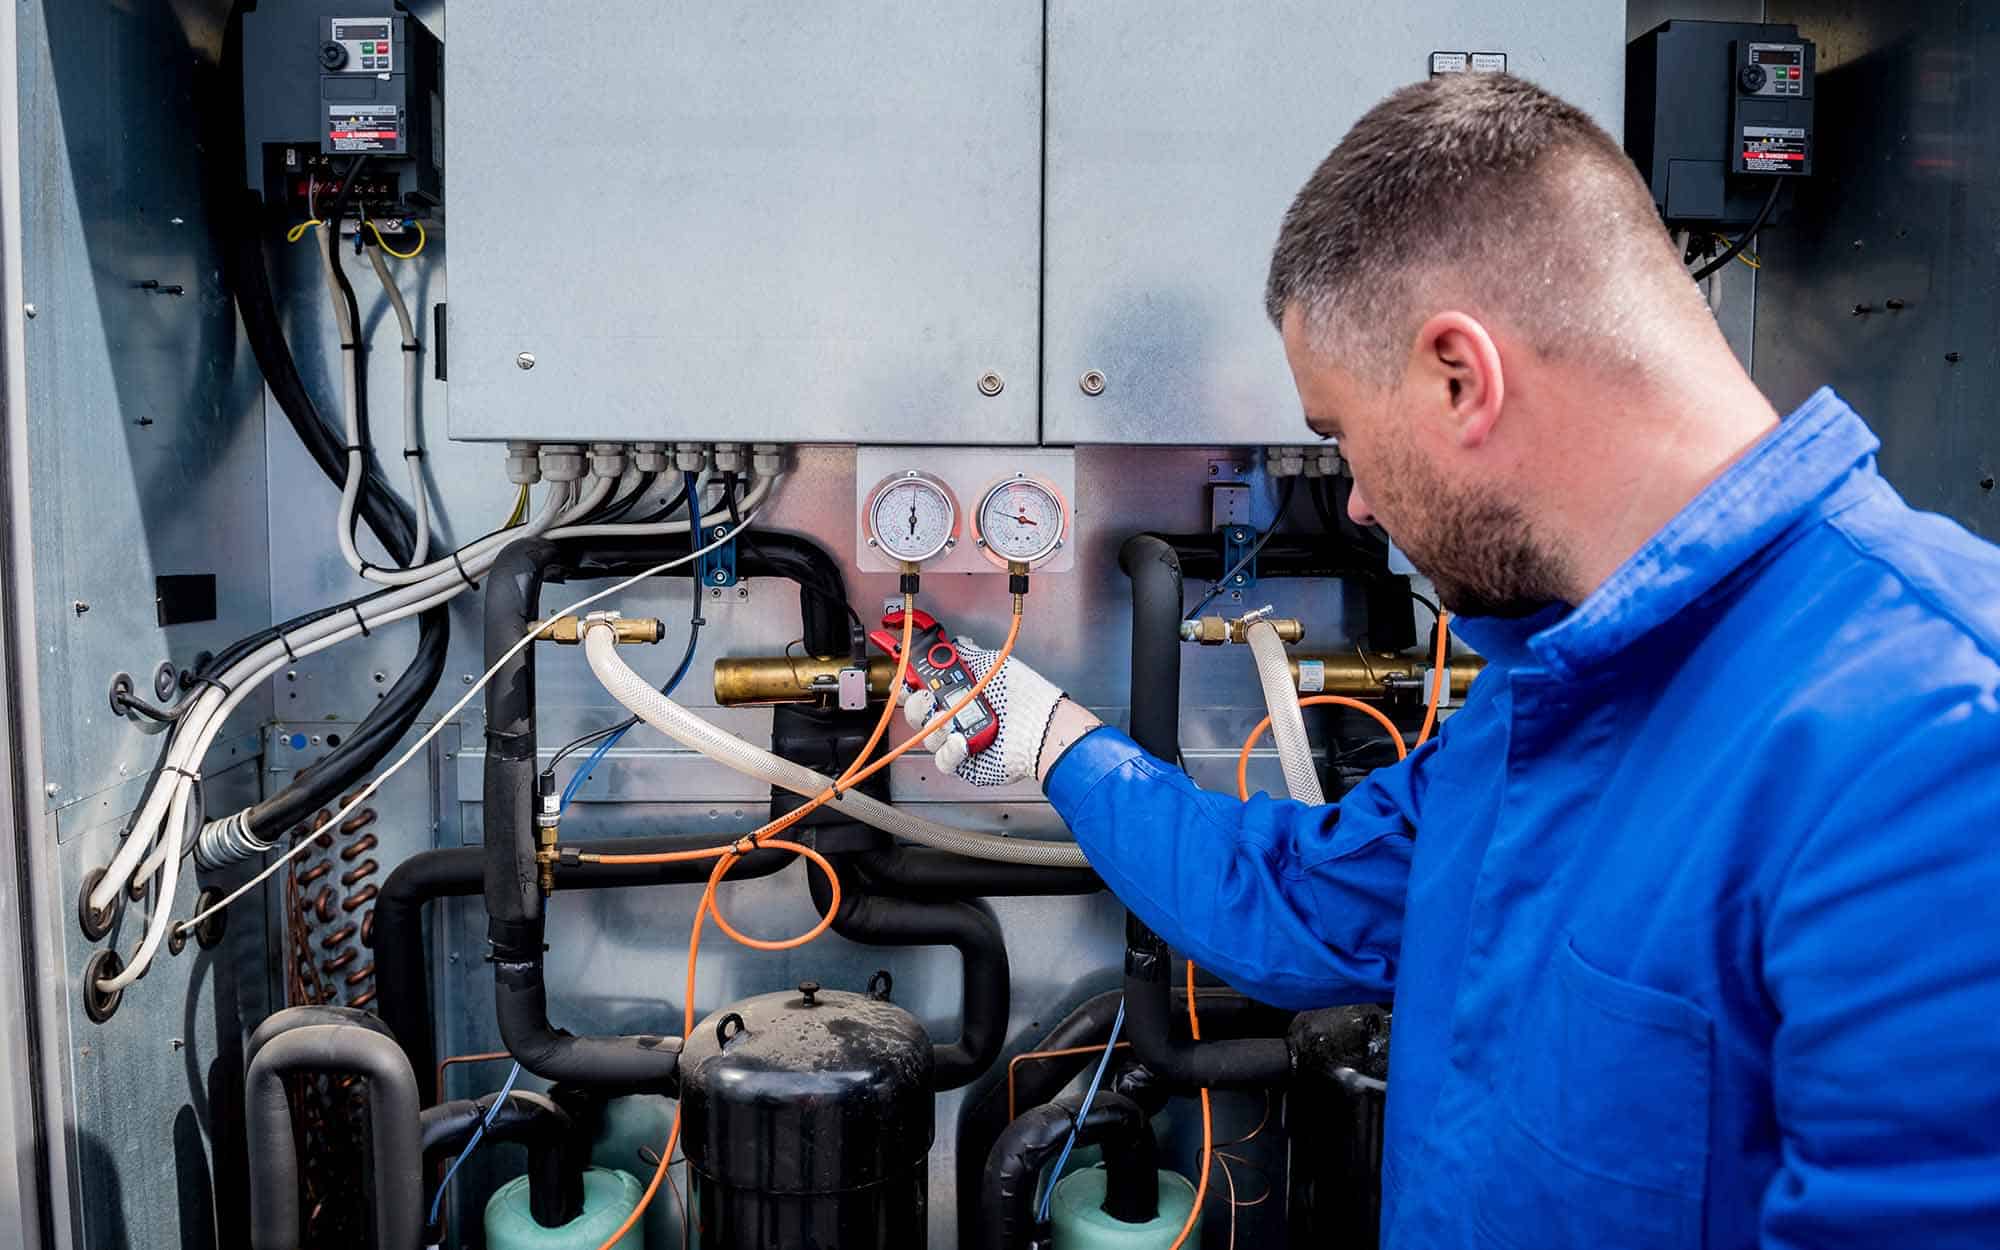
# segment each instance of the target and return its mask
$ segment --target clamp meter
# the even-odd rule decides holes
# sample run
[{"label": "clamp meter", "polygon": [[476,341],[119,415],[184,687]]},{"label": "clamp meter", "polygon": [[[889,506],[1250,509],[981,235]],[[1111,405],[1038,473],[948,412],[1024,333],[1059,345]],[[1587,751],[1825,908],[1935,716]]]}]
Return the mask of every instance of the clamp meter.
[{"label": "clamp meter", "polygon": [[[973,688],[977,680],[938,621],[929,613],[917,608],[912,615],[913,630],[910,654],[900,669],[909,688],[931,690],[939,710],[951,707]],[[996,741],[1000,722],[983,694],[973,700],[953,718],[951,727],[965,736],[968,754],[979,754]],[[904,616],[899,607],[883,616],[884,629],[870,632],[869,639],[893,657],[897,656]]]}]

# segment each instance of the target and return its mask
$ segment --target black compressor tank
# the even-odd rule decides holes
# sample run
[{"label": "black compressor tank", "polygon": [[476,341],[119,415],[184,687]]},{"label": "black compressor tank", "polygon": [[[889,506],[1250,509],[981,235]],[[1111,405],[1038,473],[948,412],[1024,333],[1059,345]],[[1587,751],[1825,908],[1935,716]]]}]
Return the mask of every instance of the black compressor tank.
[{"label": "black compressor tank", "polygon": [[680,1064],[682,1137],[691,1173],[692,1200],[703,1250],[923,1250],[927,1236],[927,1160],[934,1133],[933,1045],[915,1017],[879,996],[833,991],[805,981],[797,991],[757,996],[709,1017],[686,1039]]}]

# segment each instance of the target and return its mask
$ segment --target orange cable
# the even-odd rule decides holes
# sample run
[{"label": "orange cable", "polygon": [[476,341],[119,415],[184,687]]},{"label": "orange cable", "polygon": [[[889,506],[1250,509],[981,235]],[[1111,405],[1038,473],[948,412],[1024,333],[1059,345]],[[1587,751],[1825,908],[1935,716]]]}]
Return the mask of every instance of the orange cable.
[{"label": "orange cable", "polygon": [[[1009,632],[991,667],[958,702],[872,764],[862,767],[868,751],[879,741],[896,706],[897,686],[891,685],[891,696],[871,741],[833,784],[805,804],[729,845],[696,851],[627,856],[599,856],[595,862],[620,863],[661,863],[713,857],[717,862],[706,883],[691,930],[686,967],[683,1038],[693,1033],[697,961],[704,921],[712,915],[720,929],[739,942],[754,949],[777,951],[797,948],[817,938],[831,926],[841,906],[840,882],[831,864],[815,850],[795,842],[776,840],[773,836],[892,762],[952,719],[982,693],[1009,658],[1023,620],[1018,596]],[[810,860],[826,874],[830,887],[830,903],[820,923],[803,935],[773,941],[748,937],[727,924],[715,902],[716,889],[731,866],[748,850],[764,846],[791,851]],[[611,1250],[644,1214],[667,1174],[682,1128],[679,1102],[666,1147],[644,1193],[624,1221],[596,1250]],[[907,657],[914,613],[906,610],[902,652]]]},{"label": "orange cable", "polygon": [[[1360,700],[1338,695],[1314,695],[1299,699],[1299,707],[1337,705],[1361,711],[1370,716],[1386,730],[1397,751],[1399,760],[1406,757],[1407,751],[1400,732],[1389,718],[1378,709]],[[1271,725],[1271,717],[1267,715],[1253,728],[1240,749],[1237,764],[1237,781],[1239,798],[1246,801],[1249,797],[1247,778],[1247,770],[1252,750]]]},{"label": "orange cable", "polygon": [[[1182,1250],[1201,1215],[1209,1184],[1213,1150],[1213,1132],[1212,1109],[1209,1089],[1205,1087],[1200,1090],[1203,1131],[1203,1142],[1199,1180],[1189,1214],[1170,1250]],[[1186,961],[1186,978],[1188,990],[1188,1013],[1193,1040],[1199,1042],[1201,1038],[1196,1002],[1194,962]]]},{"label": "orange cable", "polygon": [[1452,677],[1446,663],[1450,612],[1441,609],[1437,615],[1433,689],[1430,695],[1425,717],[1416,740],[1418,746],[1423,745],[1429,738],[1437,722],[1438,712],[1442,702],[1443,694]]}]

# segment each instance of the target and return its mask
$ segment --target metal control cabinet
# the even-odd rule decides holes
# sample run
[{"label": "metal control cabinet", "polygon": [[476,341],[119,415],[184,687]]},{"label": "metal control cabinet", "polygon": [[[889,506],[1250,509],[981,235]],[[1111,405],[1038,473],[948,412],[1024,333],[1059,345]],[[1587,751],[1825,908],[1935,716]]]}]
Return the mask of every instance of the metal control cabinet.
[{"label": "metal control cabinet", "polygon": [[1625,6],[1596,0],[1435,0],[1406,4],[1327,4],[1288,0],[1243,6],[1133,0],[1049,0],[1043,435],[1053,443],[1300,442],[1304,429],[1281,347],[1262,309],[1264,280],[1280,220],[1297,189],[1353,121],[1390,90],[1427,76],[1433,52],[1505,53],[1509,70],[1561,93],[1617,134],[1621,127]]},{"label": "metal control cabinet", "polygon": [[448,314],[450,434],[456,438],[694,439],[1012,444],[1036,441],[1042,25],[1038,6],[972,0],[808,6],[606,0],[575,12],[520,0],[492,0],[453,10],[446,47],[452,123],[446,139],[453,203]]}]

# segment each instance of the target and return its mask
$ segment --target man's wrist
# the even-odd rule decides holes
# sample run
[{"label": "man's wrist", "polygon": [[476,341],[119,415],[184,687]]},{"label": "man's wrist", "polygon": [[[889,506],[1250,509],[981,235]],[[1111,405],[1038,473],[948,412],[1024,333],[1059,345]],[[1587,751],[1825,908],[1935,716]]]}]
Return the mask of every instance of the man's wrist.
[{"label": "man's wrist", "polygon": [[1037,780],[1045,782],[1048,774],[1071,745],[1103,724],[1098,717],[1065,695],[1059,699],[1052,713],[1037,757],[1036,772]]}]

